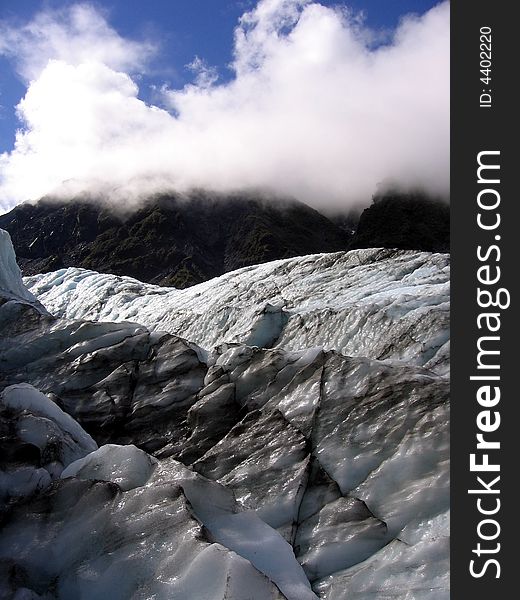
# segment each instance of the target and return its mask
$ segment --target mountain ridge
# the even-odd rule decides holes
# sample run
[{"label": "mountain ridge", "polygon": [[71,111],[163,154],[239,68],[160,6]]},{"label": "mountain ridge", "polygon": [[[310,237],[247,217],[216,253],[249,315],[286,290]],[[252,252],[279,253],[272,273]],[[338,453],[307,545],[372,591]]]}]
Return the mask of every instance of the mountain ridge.
[{"label": "mountain ridge", "polygon": [[151,198],[139,208],[123,212],[99,201],[82,199],[62,200],[43,199],[34,204],[25,203],[0,217],[0,227],[10,232],[22,272],[25,276],[51,272],[62,268],[77,267],[122,276],[129,276],[147,283],[180,288],[186,288],[240,268],[298,256],[374,247],[447,253],[449,249],[449,205],[419,193],[405,194],[394,192],[375,197],[373,203],[360,214],[356,211],[326,216],[305,204],[293,200],[272,198],[253,193],[225,195],[200,191],[187,196],[164,195]]},{"label": "mountain ridge", "polygon": [[71,202],[41,201],[36,204],[23,204],[0,218],[0,226],[11,233],[20,266],[25,275],[47,272],[70,266],[75,266],[120,275],[127,275],[149,283],[184,288],[238,268],[277,259],[320,252],[332,252],[345,249],[351,236],[324,216],[306,205],[292,201],[270,202],[262,198],[233,196],[225,197],[198,195],[185,200],[175,196],[160,196],[131,214],[119,214],[102,205],[83,201]]}]

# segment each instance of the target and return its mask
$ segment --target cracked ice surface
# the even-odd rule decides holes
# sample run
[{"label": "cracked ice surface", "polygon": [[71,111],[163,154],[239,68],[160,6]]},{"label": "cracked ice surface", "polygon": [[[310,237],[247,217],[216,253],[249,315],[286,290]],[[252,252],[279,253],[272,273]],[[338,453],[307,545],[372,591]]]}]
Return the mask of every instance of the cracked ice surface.
[{"label": "cracked ice surface", "polygon": [[69,318],[114,321],[135,321],[154,329],[173,333],[209,349],[223,342],[233,342],[292,350],[318,346],[339,351],[344,354],[380,359],[391,359],[428,367],[443,373],[448,369],[449,347],[449,255],[410,251],[368,249],[287,259],[241,269],[185,290],[179,290],[144,284],[132,279],[72,268],[26,278],[28,287],[52,313]]},{"label": "cracked ice surface", "polygon": [[[157,469],[145,485],[126,491],[110,481],[69,478],[55,482],[37,496],[32,496],[11,508],[9,521],[0,534],[0,556],[7,574],[16,570],[16,577],[5,578],[3,593],[17,588],[17,583],[48,598],[77,598],[122,600],[152,598],[156,599],[203,600],[273,600],[300,596],[282,596],[274,584],[245,558],[209,537],[192,507],[197,503],[197,491],[184,492],[193,474],[179,476],[174,461]],[[302,573],[299,585],[310,593],[307,598],[314,598]],[[211,495],[216,484],[208,482],[203,493]],[[221,508],[222,513],[233,517],[233,505]],[[292,563],[295,570],[300,568],[293,556]],[[237,538],[244,534],[237,525]],[[106,457],[112,465],[113,459],[108,451]]]},{"label": "cracked ice surface", "polygon": [[[56,599],[297,600],[388,600],[440,600],[449,597],[448,562],[449,518],[448,379],[422,366],[426,359],[405,361],[410,335],[400,336],[399,361],[378,360],[371,356],[348,356],[312,343],[308,349],[297,346],[320,335],[318,330],[302,333],[297,344],[279,342],[290,322],[306,324],[305,302],[319,312],[319,303],[332,298],[321,316],[334,312],[350,292],[340,278],[333,287],[329,270],[339,261],[359,298],[355,300],[367,310],[375,296],[381,300],[384,333],[401,326],[419,327],[406,309],[399,314],[396,277],[415,279],[403,301],[428,315],[430,331],[446,331],[445,298],[436,304],[432,289],[446,287],[446,257],[421,253],[380,254],[366,250],[364,266],[372,283],[361,292],[363,276],[351,262],[356,254],[322,255],[273,263],[237,272],[239,281],[248,271],[286,269],[284,291],[291,288],[291,268],[300,260],[308,271],[314,295],[298,300],[298,317],[290,316],[275,344],[276,327],[251,326],[251,314],[281,315],[280,311],[265,308],[262,281],[248,291],[250,304],[233,313],[237,332],[254,333],[257,344],[225,343],[202,350],[191,341],[133,322],[96,322],[73,318],[54,318],[40,312],[14,312],[0,338],[0,420],[2,447],[0,488],[4,526],[0,533],[0,597]],[[185,293],[134,283],[137,294],[151,290],[151,302]],[[214,287],[221,279],[207,282],[209,299],[199,296],[199,303],[209,312],[220,302]],[[377,326],[371,313],[355,331]],[[373,338],[363,347],[372,349],[392,342]],[[95,275],[108,281],[130,285],[126,279]],[[147,306],[143,299],[136,298],[136,314]],[[72,304],[80,297],[76,284],[69,298]],[[106,289],[96,301],[110,301]],[[212,315],[202,315],[204,325],[210,326]],[[324,271],[320,300],[320,270]]]}]

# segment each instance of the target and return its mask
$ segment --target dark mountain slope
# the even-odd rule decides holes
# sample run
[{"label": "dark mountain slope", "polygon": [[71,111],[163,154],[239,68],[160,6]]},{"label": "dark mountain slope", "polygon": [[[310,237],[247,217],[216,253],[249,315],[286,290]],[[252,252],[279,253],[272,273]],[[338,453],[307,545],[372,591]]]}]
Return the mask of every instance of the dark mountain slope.
[{"label": "dark mountain slope", "polygon": [[360,217],[356,232],[349,245],[350,249],[376,247],[394,248],[406,250],[421,250],[435,252],[450,252],[450,209],[447,203],[431,199],[421,194],[410,194],[388,193],[383,196],[375,198],[372,205],[363,211]]},{"label": "dark mountain slope", "polygon": [[0,226],[11,234],[20,265],[25,275],[46,272],[69,266],[76,266],[119,275],[129,275],[146,282],[182,287],[186,287],[234,269],[277,259],[320,252],[332,252],[345,249],[350,241],[348,233],[308,206],[296,202],[268,201],[252,197],[224,197],[198,193],[186,200],[175,196],[165,196],[151,200],[135,212],[122,216],[98,203],[81,201],[60,202],[43,200],[36,204],[22,204],[0,218]]},{"label": "dark mountain slope", "polygon": [[43,200],[36,204],[22,204],[0,218],[0,226],[11,234],[20,265],[25,275],[50,271],[69,266],[76,266],[119,275],[129,275],[142,281],[178,287],[186,287],[241,267],[293,256],[358,248],[376,247],[449,252],[449,206],[420,194],[389,194],[375,198],[373,204],[358,216],[354,213],[327,218],[308,206],[294,201],[268,200],[250,195],[225,196],[199,192],[185,199],[172,195],[150,199],[140,210],[122,215],[99,203],[76,200],[62,202]]}]

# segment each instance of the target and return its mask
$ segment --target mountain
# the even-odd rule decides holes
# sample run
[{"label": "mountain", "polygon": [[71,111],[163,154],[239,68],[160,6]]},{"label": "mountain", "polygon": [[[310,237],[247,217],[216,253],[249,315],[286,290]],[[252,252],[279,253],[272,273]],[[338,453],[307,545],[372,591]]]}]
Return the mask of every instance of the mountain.
[{"label": "mountain", "polygon": [[344,600],[350,598],[434,600],[449,598],[449,381],[446,368],[449,340],[449,256],[396,250],[359,250],[286,259],[234,271],[182,291],[148,285],[132,279],[72,268],[29,278],[30,291],[24,289],[6,233],[0,235],[0,264],[8,267],[0,281],[0,511],[0,597],[213,600]]},{"label": "mountain", "polygon": [[62,202],[43,200],[35,204],[22,204],[0,218],[0,226],[11,234],[20,265],[25,275],[51,271],[68,266],[75,266],[118,275],[128,275],[146,282],[183,288],[241,267],[277,259],[320,252],[332,252],[346,248],[351,236],[322,215],[306,205],[292,201],[268,200],[260,197],[224,196],[199,193],[185,199],[172,195],[152,199],[135,212],[120,214],[99,203],[82,201]]},{"label": "mountain", "polygon": [[268,199],[250,195],[223,195],[200,192],[185,198],[173,195],[152,198],[136,211],[121,214],[98,202],[79,200],[60,201],[42,200],[35,204],[22,204],[0,218],[0,226],[11,234],[19,262],[24,275],[44,273],[71,266],[133,277],[147,283],[184,288],[239,268],[285,258],[350,249],[375,247],[444,252],[449,252],[449,206],[420,194],[390,194],[375,198],[373,204],[359,215],[356,211],[328,218],[304,204],[293,201]]},{"label": "mountain", "polygon": [[449,204],[440,200],[435,200],[421,193],[388,193],[375,197],[372,205],[363,211],[359,219],[355,234],[351,240],[348,247],[352,249],[378,247],[428,251],[433,252],[450,252],[450,211]]}]

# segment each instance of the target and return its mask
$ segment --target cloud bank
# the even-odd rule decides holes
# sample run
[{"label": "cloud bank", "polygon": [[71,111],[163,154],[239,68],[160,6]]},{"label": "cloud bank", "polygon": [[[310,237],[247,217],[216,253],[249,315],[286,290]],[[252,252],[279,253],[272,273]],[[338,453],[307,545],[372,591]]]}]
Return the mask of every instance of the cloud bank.
[{"label": "cloud bank", "polygon": [[374,46],[375,35],[346,9],[325,7],[309,0],[261,0],[254,9],[242,16],[235,32],[232,80],[220,84],[213,68],[196,56],[190,67],[194,72],[194,82],[179,90],[160,88],[158,107],[139,100],[137,82],[159,50],[153,43],[124,39],[108,24],[107,17],[92,6],[83,3],[59,12],[42,12],[22,28],[0,24],[0,52],[11,57],[28,88],[16,111],[21,123],[13,150],[0,156],[0,207],[4,212],[20,202],[50,194],[68,196],[88,191],[107,194],[120,205],[135,202],[143,195],[166,190],[186,191],[194,187],[225,191],[253,188],[296,197],[315,207],[344,207],[369,200],[379,187],[389,183],[406,188],[422,187],[432,194],[449,195],[449,3],[443,2],[422,16],[408,16],[384,43]]}]

